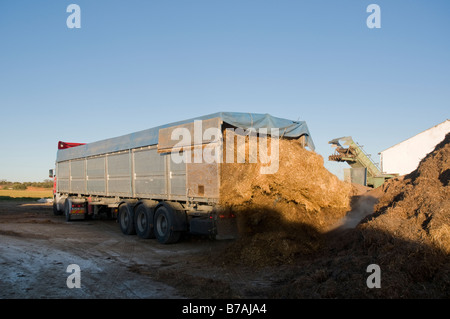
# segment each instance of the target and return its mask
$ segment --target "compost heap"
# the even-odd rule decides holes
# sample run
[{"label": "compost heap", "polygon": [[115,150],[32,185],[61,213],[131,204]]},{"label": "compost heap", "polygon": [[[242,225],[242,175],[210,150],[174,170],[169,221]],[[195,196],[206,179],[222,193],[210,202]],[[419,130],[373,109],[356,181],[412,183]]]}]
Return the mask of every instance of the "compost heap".
[{"label": "compost heap", "polygon": [[285,264],[291,262],[296,256],[312,253],[318,250],[322,246],[321,233],[326,231],[349,211],[349,205],[352,188],[350,184],[341,181],[324,167],[323,158],[319,155],[303,148],[298,140],[288,139],[279,139],[279,167],[277,172],[273,174],[260,174],[261,163],[249,163],[248,156],[245,164],[231,163],[223,163],[221,169],[221,206],[231,210],[237,215],[240,237],[223,256],[223,262],[228,262],[238,261],[253,265]]},{"label": "compost heap", "polygon": [[427,155],[420,163],[417,169],[403,178],[389,181],[383,185],[383,195],[375,208],[375,214],[362,225],[362,229],[381,229],[403,240],[422,243],[436,248],[450,254],[450,189],[449,185],[450,171],[450,134],[447,134],[446,138],[436,146],[435,150]]},{"label": "compost heap", "polygon": [[[271,296],[275,298],[375,298],[450,298],[450,159],[450,132],[440,144],[421,161],[417,169],[408,175],[387,181],[377,190],[381,190],[374,213],[362,220],[356,227],[338,232],[328,232],[326,249],[312,258],[297,259],[297,266],[282,279],[286,284],[275,288]],[[381,272],[381,289],[369,289],[365,283],[369,275],[365,269],[371,264],[379,265]]]}]

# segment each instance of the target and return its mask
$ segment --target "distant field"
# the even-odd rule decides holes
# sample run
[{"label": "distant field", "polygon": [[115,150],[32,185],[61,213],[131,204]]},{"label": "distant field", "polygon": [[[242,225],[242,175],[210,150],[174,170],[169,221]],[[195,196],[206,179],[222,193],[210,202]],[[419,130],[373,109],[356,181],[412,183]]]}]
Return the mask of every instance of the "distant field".
[{"label": "distant field", "polygon": [[52,189],[44,188],[39,188],[29,187],[28,189],[24,190],[18,190],[0,189],[0,200],[17,199],[32,199],[47,198],[51,198],[53,195]]}]

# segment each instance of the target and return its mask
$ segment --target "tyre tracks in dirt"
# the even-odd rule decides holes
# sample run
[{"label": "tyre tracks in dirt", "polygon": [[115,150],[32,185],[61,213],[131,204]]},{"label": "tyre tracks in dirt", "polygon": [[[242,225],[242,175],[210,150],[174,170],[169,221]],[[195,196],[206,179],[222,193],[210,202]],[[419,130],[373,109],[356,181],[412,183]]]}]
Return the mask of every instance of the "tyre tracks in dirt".
[{"label": "tyre tracks in dirt", "polygon": [[[106,299],[169,298],[237,298],[254,297],[272,284],[273,279],[262,271],[257,272],[239,267],[225,267],[215,262],[215,257],[228,243],[193,236],[184,238],[178,243],[173,245],[162,245],[153,239],[143,239],[136,236],[124,235],[115,221],[107,219],[67,221],[61,216],[54,216],[50,206],[0,202],[0,298],[102,298]],[[67,288],[66,281],[71,274],[65,271],[70,264],[78,264],[81,272],[81,288]]]},{"label": "tyre tracks in dirt", "polygon": [[[151,243],[140,241],[136,238],[122,235],[116,223],[110,220],[100,220],[65,222],[61,217],[52,215],[50,207],[40,209],[39,216],[29,213],[29,207],[8,203],[7,208],[0,212],[0,298],[177,298],[182,297],[174,288],[128,270],[129,266],[135,263],[136,253],[140,255],[136,262],[148,262],[158,264],[159,254],[152,254]],[[70,264],[78,264],[81,270],[81,288],[67,288],[66,281],[70,274],[65,271]],[[52,222],[40,222],[47,219]]]}]

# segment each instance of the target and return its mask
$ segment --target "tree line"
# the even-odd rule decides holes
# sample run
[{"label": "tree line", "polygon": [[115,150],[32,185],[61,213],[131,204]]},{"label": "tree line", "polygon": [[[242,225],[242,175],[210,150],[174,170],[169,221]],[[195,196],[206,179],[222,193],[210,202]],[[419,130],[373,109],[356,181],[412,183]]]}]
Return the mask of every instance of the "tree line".
[{"label": "tree line", "polygon": [[42,182],[13,182],[5,180],[0,180],[0,185],[2,189],[8,189],[21,190],[25,190],[29,187],[46,188],[53,188],[53,180],[49,179],[47,179]]}]

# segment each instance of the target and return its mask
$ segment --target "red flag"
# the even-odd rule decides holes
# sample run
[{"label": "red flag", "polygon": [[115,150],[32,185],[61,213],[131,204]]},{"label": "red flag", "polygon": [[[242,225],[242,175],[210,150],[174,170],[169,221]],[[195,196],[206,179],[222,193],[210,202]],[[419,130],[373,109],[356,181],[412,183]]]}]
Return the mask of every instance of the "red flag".
[{"label": "red flag", "polygon": [[76,147],[81,145],[85,145],[87,143],[70,143],[59,141],[58,144],[58,149],[65,149],[73,147]]}]

